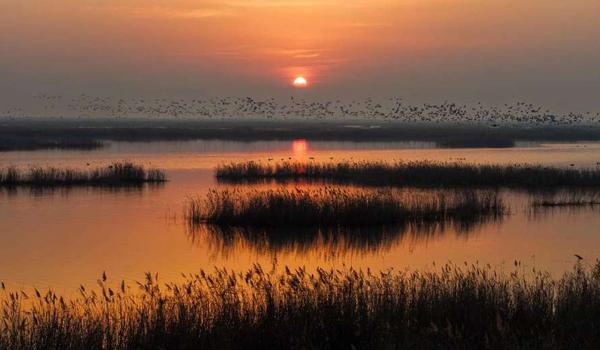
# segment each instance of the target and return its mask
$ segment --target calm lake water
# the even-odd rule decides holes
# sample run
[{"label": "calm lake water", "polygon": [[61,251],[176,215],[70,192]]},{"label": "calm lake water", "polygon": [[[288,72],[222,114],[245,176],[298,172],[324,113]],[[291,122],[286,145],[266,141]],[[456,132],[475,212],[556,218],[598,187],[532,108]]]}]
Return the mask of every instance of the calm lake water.
[{"label": "calm lake water", "polygon": [[90,152],[62,151],[10,152],[0,154],[0,166],[13,165],[25,168],[32,165],[86,168],[124,160],[165,169],[170,181],[163,186],[124,190],[77,188],[37,192],[25,189],[9,192],[0,189],[0,279],[9,285],[21,288],[52,288],[69,294],[81,284],[92,285],[104,270],[112,280],[140,281],[146,271],[157,272],[163,281],[179,280],[181,274],[222,267],[244,271],[256,262],[268,267],[336,267],[349,266],[375,269],[434,269],[433,262],[438,265],[449,261],[488,264],[506,271],[513,271],[515,259],[521,261],[521,269],[539,268],[557,274],[572,268],[577,253],[591,262],[600,256],[600,209],[590,209],[532,212],[528,207],[528,197],[524,194],[504,192],[512,213],[501,221],[484,224],[468,230],[459,230],[449,227],[425,233],[391,231],[369,235],[370,239],[357,240],[345,235],[333,238],[317,238],[298,241],[283,239],[276,242],[238,237],[226,240],[209,232],[191,233],[181,217],[186,197],[205,194],[210,188],[223,187],[212,178],[215,165],[235,161],[255,160],[264,162],[286,160],[320,161],[401,160],[428,160],[482,163],[535,163],[559,166],[596,167],[600,159],[600,143],[523,145],[506,149],[440,149],[426,143],[390,143],[308,142],[299,140],[291,142],[256,142],[250,143],[210,141],[147,143],[113,143],[104,149]]}]

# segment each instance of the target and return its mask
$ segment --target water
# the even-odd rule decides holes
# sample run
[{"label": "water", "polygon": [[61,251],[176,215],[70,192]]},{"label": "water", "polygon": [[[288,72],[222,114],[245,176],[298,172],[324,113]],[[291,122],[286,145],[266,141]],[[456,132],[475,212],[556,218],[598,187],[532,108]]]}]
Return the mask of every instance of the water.
[{"label": "water", "polygon": [[206,233],[192,234],[183,221],[182,212],[187,197],[204,193],[210,188],[225,187],[214,180],[212,171],[215,165],[233,161],[255,160],[264,162],[289,159],[307,161],[418,160],[456,161],[479,163],[534,163],[561,166],[596,167],[600,157],[600,143],[526,145],[507,149],[439,149],[425,143],[389,143],[309,142],[298,140],[293,142],[262,142],[250,143],[211,141],[144,143],[114,143],[104,149],[91,152],[56,151],[10,152],[1,154],[0,166],[15,165],[22,167],[33,165],[65,166],[83,168],[104,165],[109,162],[127,160],[165,169],[170,181],[163,186],[124,190],[111,190],[80,188],[34,191],[23,189],[11,192],[0,190],[0,280],[18,288],[52,288],[69,294],[81,284],[92,285],[104,270],[112,280],[140,281],[146,271],[157,272],[163,281],[179,280],[181,274],[222,267],[243,271],[256,263],[268,266],[339,267],[343,265],[371,269],[432,269],[448,261],[487,264],[502,270],[511,271],[515,260],[521,261],[523,269],[538,268],[558,274],[570,269],[575,261],[574,254],[582,255],[591,262],[600,255],[600,211],[592,209],[568,210],[534,213],[527,208],[527,195],[510,192],[504,193],[511,207],[511,215],[499,222],[484,224],[466,232],[449,227],[424,234],[416,232],[391,232],[368,239],[352,240],[346,236],[298,241],[287,239],[276,242],[242,239],[223,240]]}]

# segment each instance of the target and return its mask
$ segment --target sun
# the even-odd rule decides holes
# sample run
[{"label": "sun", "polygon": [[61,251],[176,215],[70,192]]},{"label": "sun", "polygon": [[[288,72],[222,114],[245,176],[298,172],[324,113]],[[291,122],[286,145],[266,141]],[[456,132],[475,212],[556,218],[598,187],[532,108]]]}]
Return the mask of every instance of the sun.
[{"label": "sun", "polygon": [[304,88],[308,86],[308,83],[306,79],[302,76],[299,76],[295,78],[293,82],[293,86],[297,88]]}]

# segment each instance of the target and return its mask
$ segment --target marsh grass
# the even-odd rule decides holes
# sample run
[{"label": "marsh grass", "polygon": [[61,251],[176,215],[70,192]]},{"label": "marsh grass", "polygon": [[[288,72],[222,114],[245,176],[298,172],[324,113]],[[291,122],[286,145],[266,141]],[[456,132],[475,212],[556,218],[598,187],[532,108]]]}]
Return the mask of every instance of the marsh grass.
[{"label": "marsh grass", "polygon": [[469,187],[501,187],[521,189],[542,189],[572,187],[600,187],[600,169],[584,169],[548,167],[522,164],[506,165],[483,165],[422,161],[389,163],[385,162],[329,163],[307,162],[286,162],[269,164],[251,161],[222,165],[217,168],[215,174],[219,181],[228,182],[251,182],[269,180],[284,181],[311,180],[371,186],[419,187],[434,188]]},{"label": "marsh grass", "polygon": [[392,190],[373,190],[326,187],[313,189],[283,188],[268,190],[210,190],[205,197],[193,197],[188,200],[185,211],[185,217],[189,225],[202,225],[271,227],[342,226],[346,227],[403,224],[421,224],[447,222],[468,223],[477,221],[487,217],[499,217],[506,214],[507,210],[499,194],[494,191],[456,191],[438,192],[434,194],[402,193]]},{"label": "marsh grass", "polygon": [[536,348],[598,348],[600,341],[600,265],[577,264],[573,271],[555,279],[546,273],[525,271],[517,266],[512,274],[499,273],[488,266],[466,266],[449,264],[429,272],[413,272],[357,270],[346,268],[339,270],[318,269],[312,273],[303,268],[266,271],[258,265],[246,272],[238,273],[223,269],[186,275],[182,282],[161,284],[157,275],[147,274],[145,281],[130,286],[124,282],[112,284],[104,274],[98,281],[98,287],[92,290],[81,286],[78,297],[64,298],[52,292],[3,291],[0,319],[0,349],[243,349],[285,348],[294,349],[427,348],[436,349],[459,348],[495,349]]},{"label": "marsh grass", "polygon": [[26,170],[21,170],[15,167],[8,167],[0,170],[0,186],[7,187],[27,186],[32,187],[57,187],[80,186],[132,186],[150,183],[162,183],[166,181],[166,176],[161,170],[155,169],[147,169],[142,166],[131,163],[126,162],[122,163],[114,163],[106,167],[89,170],[61,169],[53,167],[41,168],[43,167],[33,167]]}]

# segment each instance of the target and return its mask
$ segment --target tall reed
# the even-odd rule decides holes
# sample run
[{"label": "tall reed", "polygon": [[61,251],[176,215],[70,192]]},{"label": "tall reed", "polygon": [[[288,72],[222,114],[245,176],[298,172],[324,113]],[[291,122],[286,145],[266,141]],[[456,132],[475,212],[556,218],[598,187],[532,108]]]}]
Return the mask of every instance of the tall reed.
[{"label": "tall reed", "polygon": [[450,222],[468,222],[487,217],[498,217],[506,214],[506,208],[499,194],[494,191],[453,191],[430,194],[402,193],[391,190],[367,190],[324,187],[316,189],[295,189],[281,188],[274,190],[210,190],[204,198],[200,197],[190,198],[187,204],[185,216],[190,225],[209,224],[228,226],[254,226],[269,227],[302,226],[353,226],[388,225],[405,223]]},{"label": "tall reed", "polygon": [[223,270],[186,275],[183,282],[162,284],[156,275],[147,274],[145,281],[131,287],[124,282],[111,284],[105,274],[98,281],[99,287],[93,290],[81,286],[78,297],[64,298],[51,292],[5,291],[2,295],[0,319],[0,348],[5,349],[259,349],[284,348],[295,349],[318,348],[328,349],[399,348],[440,349],[455,348],[498,349],[534,348],[545,349],[599,348],[600,341],[600,264],[585,267],[580,262],[573,271],[555,279],[542,272],[527,273],[518,268],[510,275],[495,271],[489,267],[445,265],[439,271],[425,272],[376,271],[351,269],[308,271],[304,268],[267,271],[257,266],[243,273]]},{"label": "tall reed", "polygon": [[219,166],[216,170],[216,176],[219,181],[233,182],[271,180],[287,181],[294,180],[315,180],[378,186],[404,186],[444,188],[449,187],[503,187],[533,189],[542,189],[564,187],[600,187],[600,169],[582,169],[550,167],[524,164],[502,165],[482,165],[423,161],[390,163],[384,162],[361,162],[351,163],[285,162],[270,164],[251,161],[249,162],[233,163]]},{"label": "tall reed", "polygon": [[21,186],[55,187],[72,186],[124,186],[137,185],[147,183],[160,183],[166,181],[166,176],[161,170],[155,169],[147,169],[142,166],[127,162],[122,163],[114,163],[102,168],[97,168],[90,170],[63,169],[52,167],[32,167],[27,170],[21,170],[14,167],[8,167],[0,170],[0,186],[6,187]]}]

